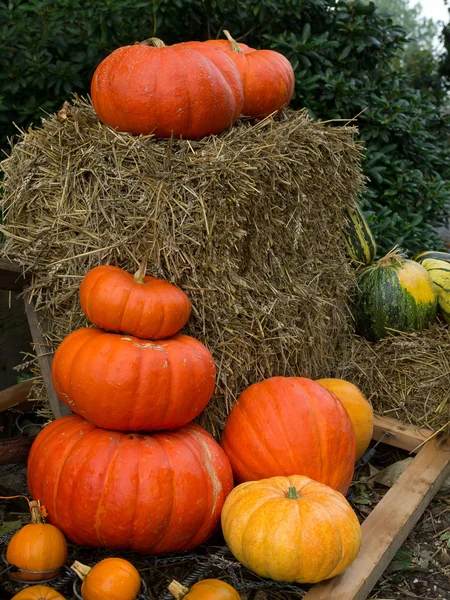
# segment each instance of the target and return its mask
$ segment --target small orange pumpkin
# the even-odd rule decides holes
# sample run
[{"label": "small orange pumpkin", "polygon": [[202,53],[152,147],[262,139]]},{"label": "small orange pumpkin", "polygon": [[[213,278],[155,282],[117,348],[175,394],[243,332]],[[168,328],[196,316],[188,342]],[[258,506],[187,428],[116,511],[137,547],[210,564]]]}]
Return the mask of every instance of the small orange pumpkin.
[{"label": "small orange pumpkin", "polygon": [[130,600],[134,600],[139,592],[141,584],[141,579],[137,570],[129,561],[121,558],[108,558],[99,562],[92,568],[76,561],[71,565],[71,569],[82,579],[81,593],[83,600]]},{"label": "small orange pumpkin", "polygon": [[87,318],[94,324],[107,331],[122,332],[144,339],[164,339],[178,333],[188,320],[191,310],[191,303],[186,293],[168,281],[145,275],[145,264],[133,275],[120,268],[108,265],[98,266],[90,270],[82,280],[79,291],[81,307]]},{"label": "small orange pumpkin", "polygon": [[373,424],[374,418],[372,406],[356,385],[344,380],[335,378],[317,379],[318,383],[333,393],[339,399],[346,409],[353,424],[356,436],[356,455],[355,460],[357,461],[361,458],[368,447],[372,438],[373,432]]},{"label": "small orange pumpkin", "polygon": [[45,586],[38,585],[25,588],[16,594],[11,600],[66,600],[62,595],[55,590],[49,587]]},{"label": "small orange pumpkin", "polygon": [[200,581],[189,589],[178,582],[174,580],[169,584],[168,589],[177,600],[240,600],[241,598],[237,591],[230,584],[218,579],[205,579]]},{"label": "small orange pumpkin", "polygon": [[40,505],[39,501],[31,501],[25,497],[28,502],[31,514],[31,523],[26,525],[16,532],[9,542],[6,553],[6,559],[9,564],[29,572],[19,571],[9,573],[12,578],[23,581],[41,581],[50,579],[58,575],[67,558],[67,544],[63,534],[56,526],[43,522],[41,511],[45,514],[45,510]]},{"label": "small orange pumpkin", "polygon": [[223,535],[231,551],[239,562],[262,577],[280,581],[303,583],[316,583],[342,573],[356,559],[361,543],[361,529],[357,516],[342,494],[305,476],[294,475],[289,477],[277,477],[240,484],[231,491],[224,504],[221,517]]}]

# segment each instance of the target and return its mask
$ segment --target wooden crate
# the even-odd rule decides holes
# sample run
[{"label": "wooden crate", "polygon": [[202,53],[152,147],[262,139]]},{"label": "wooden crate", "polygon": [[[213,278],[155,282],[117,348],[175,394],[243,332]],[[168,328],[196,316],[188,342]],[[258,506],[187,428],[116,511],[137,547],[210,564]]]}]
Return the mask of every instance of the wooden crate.
[{"label": "wooden crate", "polygon": [[[429,429],[420,429],[405,425],[394,419],[376,415],[373,439],[413,453],[415,457],[392,487],[362,524],[363,540],[361,549],[354,563],[341,575],[312,587],[305,596],[304,600],[365,600],[393,557],[415,525],[450,472],[450,437],[443,433],[436,434]],[[52,386],[51,373],[51,353],[46,345],[42,334],[45,324],[37,315],[33,305],[26,296],[27,279],[23,275],[21,269],[11,263],[0,261],[0,288],[18,292],[25,292],[24,296],[26,313],[33,341],[33,346],[38,358],[51,408],[55,418],[68,414],[69,410],[59,400]],[[29,383],[25,383],[0,393],[0,406],[13,402],[19,397],[24,399]]]}]

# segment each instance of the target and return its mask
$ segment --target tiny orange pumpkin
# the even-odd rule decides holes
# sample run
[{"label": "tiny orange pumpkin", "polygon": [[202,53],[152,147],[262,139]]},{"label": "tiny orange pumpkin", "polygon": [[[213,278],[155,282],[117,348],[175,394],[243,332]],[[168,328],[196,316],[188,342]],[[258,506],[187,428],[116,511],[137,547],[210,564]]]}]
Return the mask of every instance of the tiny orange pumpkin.
[{"label": "tiny orange pumpkin", "polygon": [[71,565],[71,569],[82,579],[81,593],[83,600],[114,600],[135,600],[139,592],[141,584],[141,580],[137,569],[127,560],[120,558],[107,558],[90,567],[76,561]]},{"label": "tiny orange pumpkin", "polygon": [[178,582],[174,580],[169,584],[168,588],[176,600],[240,600],[241,598],[237,591],[230,584],[218,579],[204,579],[195,584],[189,589]]},{"label": "tiny orange pumpkin", "polygon": [[11,600],[67,600],[60,593],[53,589],[47,586],[36,585],[23,589],[16,594]]}]

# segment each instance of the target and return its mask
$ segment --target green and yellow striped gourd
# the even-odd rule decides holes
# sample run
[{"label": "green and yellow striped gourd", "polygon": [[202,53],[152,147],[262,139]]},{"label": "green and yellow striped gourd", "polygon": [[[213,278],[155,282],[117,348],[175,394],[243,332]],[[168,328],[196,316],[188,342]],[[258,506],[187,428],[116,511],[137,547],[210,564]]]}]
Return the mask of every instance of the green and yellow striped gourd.
[{"label": "green and yellow striped gourd", "polygon": [[355,203],[351,208],[347,209],[346,214],[347,225],[344,239],[347,251],[351,259],[352,264],[357,266],[363,264],[370,264],[375,258],[377,249],[375,240],[368,224],[359,206]]},{"label": "green and yellow striped gourd", "polygon": [[[440,260],[432,258],[425,258],[420,261],[422,266],[426,269],[436,287],[438,298],[438,304],[440,311],[447,322],[450,323],[450,261]],[[447,254],[445,253],[433,253],[421,253],[424,254]]]},{"label": "green and yellow striped gourd", "polygon": [[358,292],[356,302],[356,326],[359,333],[371,341],[376,341],[394,333],[426,329],[435,317],[437,309],[437,292],[428,272],[423,266],[416,262],[405,258],[399,250],[394,250],[370,266],[361,271],[358,280]]},{"label": "green and yellow striped gourd", "polygon": [[439,260],[446,261],[450,263],[450,253],[441,251],[423,251],[412,259],[422,264],[424,260],[429,259]]}]

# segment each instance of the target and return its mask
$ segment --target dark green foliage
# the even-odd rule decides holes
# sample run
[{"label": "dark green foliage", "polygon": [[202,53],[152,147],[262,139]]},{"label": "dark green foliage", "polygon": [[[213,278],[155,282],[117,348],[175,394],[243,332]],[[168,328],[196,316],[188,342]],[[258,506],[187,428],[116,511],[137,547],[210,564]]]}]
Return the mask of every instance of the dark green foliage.
[{"label": "dark green foliage", "polygon": [[374,5],[357,0],[157,0],[142,2],[135,0],[29,0],[0,2],[0,76],[2,80],[0,99],[0,121],[3,131],[2,144],[14,131],[12,121],[21,126],[39,122],[42,110],[53,113],[72,92],[87,93],[93,72],[98,63],[116,47],[156,35],[169,42],[220,37],[225,27],[237,38],[256,47],[270,47],[284,53],[293,64],[296,75],[296,91],[292,104],[294,108],[307,106],[313,116],[322,119],[351,119],[358,115],[357,123],[367,148],[364,170],[370,180],[363,204],[381,253],[398,243],[412,252],[440,247],[441,241],[433,227],[445,224],[450,198],[448,155],[449,121],[440,115],[435,95],[421,90],[403,70],[399,57],[406,38],[404,31],[393,23],[392,19],[377,12]]}]

